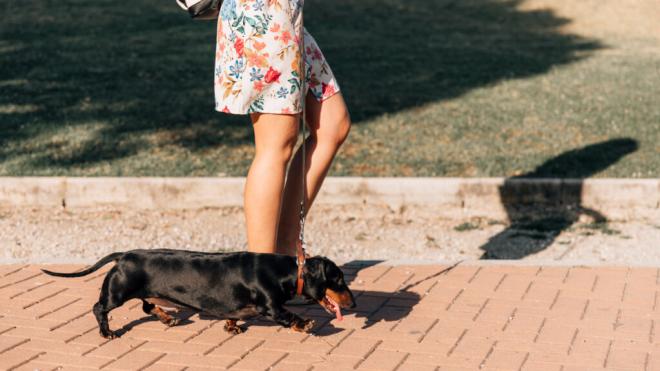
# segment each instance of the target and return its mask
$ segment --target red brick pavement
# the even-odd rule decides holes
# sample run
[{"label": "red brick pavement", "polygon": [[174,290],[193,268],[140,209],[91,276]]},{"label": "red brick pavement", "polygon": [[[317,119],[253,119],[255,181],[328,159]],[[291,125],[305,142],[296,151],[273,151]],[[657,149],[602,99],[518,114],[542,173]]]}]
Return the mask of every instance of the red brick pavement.
[{"label": "red brick pavement", "polygon": [[[442,274],[444,266],[399,266],[350,264],[344,267],[359,304],[356,310],[347,314],[343,322],[337,322],[316,306],[294,308],[303,315],[318,320],[313,334],[299,334],[264,321],[251,322],[246,332],[235,336],[227,334],[218,320],[189,313],[178,313],[184,317],[181,325],[169,328],[143,313],[139,301],[132,301],[111,313],[111,327],[123,334],[119,339],[109,341],[98,336],[96,321],[91,313],[105,271],[83,278],[63,279],[42,275],[38,266],[0,265],[0,369],[22,370],[85,369],[122,370],[195,370],[218,369],[245,370],[416,370],[660,370],[660,341],[659,269],[652,268],[491,266],[461,265]],[[73,271],[81,266],[49,266],[53,270]]]}]

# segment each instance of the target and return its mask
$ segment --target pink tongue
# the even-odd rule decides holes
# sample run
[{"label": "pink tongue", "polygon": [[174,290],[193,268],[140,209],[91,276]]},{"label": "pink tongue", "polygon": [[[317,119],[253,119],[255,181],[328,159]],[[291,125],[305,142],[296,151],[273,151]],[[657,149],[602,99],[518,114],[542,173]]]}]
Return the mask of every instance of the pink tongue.
[{"label": "pink tongue", "polygon": [[341,312],[341,308],[340,310],[339,306],[335,306],[335,314],[338,321],[342,321],[343,319],[342,313]]},{"label": "pink tongue", "polygon": [[328,298],[330,303],[333,305],[336,317],[336,318],[338,321],[342,321],[343,319],[340,306],[333,300]]}]

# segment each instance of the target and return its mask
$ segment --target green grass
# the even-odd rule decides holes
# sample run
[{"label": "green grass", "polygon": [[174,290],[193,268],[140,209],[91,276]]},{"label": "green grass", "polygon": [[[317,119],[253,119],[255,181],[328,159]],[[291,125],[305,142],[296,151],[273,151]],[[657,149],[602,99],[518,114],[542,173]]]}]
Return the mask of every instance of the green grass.
[{"label": "green grass", "polygon": [[[353,131],[332,168],[331,175],[402,176],[557,176],[660,177],[660,43],[656,38],[636,39],[623,37],[595,39],[558,30],[572,20],[559,17],[551,10],[522,11],[515,1],[493,0],[306,0],[306,25],[320,44],[338,78],[354,121]],[[84,1],[80,0],[3,2],[0,38],[0,175],[49,175],[168,176],[245,175],[253,154],[251,126],[246,116],[227,116],[213,111],[213,70],[215,23],[191,21],[172,1],[137,0],[127,4],[108,0]],[[625,152],[616,147],[628,143]]]}]

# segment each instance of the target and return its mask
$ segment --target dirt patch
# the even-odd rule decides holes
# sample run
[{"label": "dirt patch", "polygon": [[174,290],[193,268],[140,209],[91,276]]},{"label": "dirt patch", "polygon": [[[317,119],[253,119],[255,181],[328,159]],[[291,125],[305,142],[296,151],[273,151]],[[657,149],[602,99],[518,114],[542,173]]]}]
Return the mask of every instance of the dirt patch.
[{"label": "dirt patch", "polygon": [[[660,251],[656,247],[660,242],[660,228],[655,222],[607,223],[582,220],[566,223],[552,219],[522,223],[484,219],[441,219],[421,207],[408,207],[394,210],[386,206],[360,205],[349,207],[315,207],[310,215],[306,235],[311,253],[328,256],[339,261],[362,260],[402,260],[418,262],[472,260],[483,258],[498,259],[521,259],[538,263],[565,262],[627,264],[660,264]],[[0,210],[0,261],[63,262],[90,262],[111,252],[140,248],[170,248],[206,251],[236,251],[245,249],[244,218],[240,207],[189,211],[143,212],[114,209],[100,209],[75,211],[31,210]]]}]

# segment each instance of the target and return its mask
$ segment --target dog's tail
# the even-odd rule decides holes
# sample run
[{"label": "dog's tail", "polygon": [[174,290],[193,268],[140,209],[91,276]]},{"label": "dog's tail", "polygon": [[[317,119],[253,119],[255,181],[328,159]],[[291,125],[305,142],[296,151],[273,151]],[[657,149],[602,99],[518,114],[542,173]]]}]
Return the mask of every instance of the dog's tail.
[{"label": "dog's tail", "polygon": [[79,277],[87,275],[99,269],[103,266],[113,261],[117,261],[120,257],[124,255],[124,252],[117,252],[108,255],[101,259],[97,263],[90,267],[82,271],[78,272],[67,273],[55,272],[44,269],[40,269],[45,273],[52,276],[63,277]]}]

